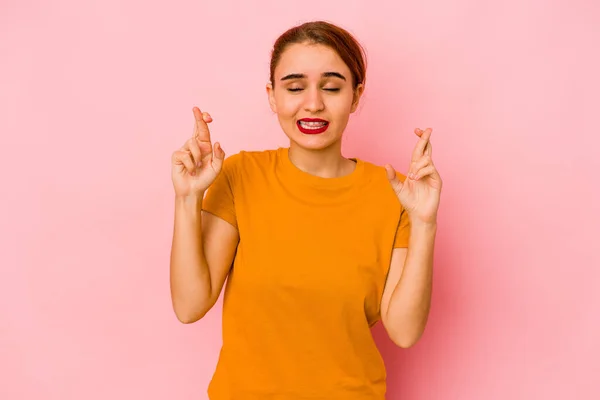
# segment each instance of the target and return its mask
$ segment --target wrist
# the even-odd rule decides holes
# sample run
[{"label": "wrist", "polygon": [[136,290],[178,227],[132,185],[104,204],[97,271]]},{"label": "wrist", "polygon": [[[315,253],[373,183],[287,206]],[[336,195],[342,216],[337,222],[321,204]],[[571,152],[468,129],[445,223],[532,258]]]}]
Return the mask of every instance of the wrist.
[{"label": "wrist", "polygon": [[200,192],[202,193],[197,193],[184,196],[180,196],[176,195],[175,198],[175,204],[177,207],[190,208],[190,207],[194,208],[198,208],[202,206],[202,202],[204,197],[204,192]]},{"label": "wrist", "polygon": [[415,220],[411,220],[411,229],[415,230],[419,230],[428,232],[431,231],[435,232],[437,229],[437,220],[425,221],[417,219],[413,219]]}]

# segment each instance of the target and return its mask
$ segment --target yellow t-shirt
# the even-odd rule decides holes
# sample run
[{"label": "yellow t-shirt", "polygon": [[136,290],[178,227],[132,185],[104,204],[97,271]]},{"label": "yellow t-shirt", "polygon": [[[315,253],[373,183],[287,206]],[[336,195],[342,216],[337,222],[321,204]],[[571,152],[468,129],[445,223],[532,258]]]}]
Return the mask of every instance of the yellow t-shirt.
[{"label": "yellow t-shirt", "polygon": [[225,290],[223,309],[223,344],[215,373],[208,389],[210,400],[298,400],[302,399],[351,400],[384,399],[386,374],[384,365],[369,329],[380,319],[380,304],[393,247],[407,247],[410,227],[408,218],[387,179],[385,169],[359,159],[353,173],[339,178],[320,178],[304,172],[290,162],[287,147],[269,151],[241,152],[226,159],[222,172],[206,193],[202,208],[238,228],[240,240]]}]

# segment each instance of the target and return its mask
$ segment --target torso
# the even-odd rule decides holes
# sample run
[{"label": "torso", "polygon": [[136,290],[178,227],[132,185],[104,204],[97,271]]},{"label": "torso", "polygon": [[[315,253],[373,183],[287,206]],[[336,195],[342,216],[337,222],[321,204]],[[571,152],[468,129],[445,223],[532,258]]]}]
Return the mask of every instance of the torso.
[{"label": "torso", "polygon": [[245,153],[241,156],[232,183],[240,242],[225,292],[223,315],[223,346],[217,370],[208,390],[212,400],[230,399],[382,399],[385,391],[385,368],[371,335],[370,328],[379,318],[379,308],[401,209],[382,168],[357,160],[351,173],[341,178],[327,179],[313,177],[297,169],[288,161],[286,148],[265,152]]}]

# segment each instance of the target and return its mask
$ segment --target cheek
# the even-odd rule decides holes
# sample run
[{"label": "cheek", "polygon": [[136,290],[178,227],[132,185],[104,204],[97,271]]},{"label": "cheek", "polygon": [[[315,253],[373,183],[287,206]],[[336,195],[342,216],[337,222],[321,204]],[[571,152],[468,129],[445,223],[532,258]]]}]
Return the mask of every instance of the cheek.
[{"label": "cheek", "polygon": [[278,95],[275,99],[277,109],[277,113],[279,114],[280,118],[290,118],[295,116],[300,108],[301,102],[300,96]]},{"label": "cheek", "polygon": [[347,96],[341,96],[334,98],[332,98],[328,105],[329,110],[338,118],[347,118],[350,113],[352,105],[352,98]]}]

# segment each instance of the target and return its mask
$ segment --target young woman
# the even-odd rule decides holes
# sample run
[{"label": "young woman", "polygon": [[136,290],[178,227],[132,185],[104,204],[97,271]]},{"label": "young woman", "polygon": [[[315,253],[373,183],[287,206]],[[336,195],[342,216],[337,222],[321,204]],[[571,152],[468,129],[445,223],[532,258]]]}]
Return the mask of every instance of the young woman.
[{"label": "young woman", "polygon": [[406,178],[390,166],[380,167],[362,160],[343,157],[340,143],[350,115],[358,106],[365,85],[365,65],[363,49],[346,30],[325,22],[311,22],[290,29],[276,41],[272,54],[270,81],[267,86],[268,100],[290,142],[289,148],[239,153],[227,158],[218,142],[213,145],[208,126],[212,117],[194,106],[195,134],[172,156],[172,176],[175,192],[175,221],[170,271],[173,306],[178,319],[186,324],[199,320],[215,304],[227,277],[223,308],[223,343],[217,368],[207,392],[212,400],[321,399],[385,399],[385,367],[369,329],[380,319],[394,342],[401,347],[413,346],[424,330],[430,307],[434,239],[442,181],[431,160],[431,129],[414,131],[419,137]]}]

